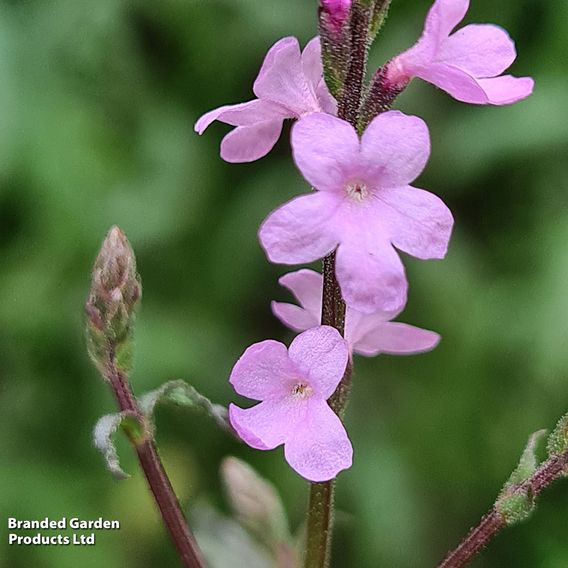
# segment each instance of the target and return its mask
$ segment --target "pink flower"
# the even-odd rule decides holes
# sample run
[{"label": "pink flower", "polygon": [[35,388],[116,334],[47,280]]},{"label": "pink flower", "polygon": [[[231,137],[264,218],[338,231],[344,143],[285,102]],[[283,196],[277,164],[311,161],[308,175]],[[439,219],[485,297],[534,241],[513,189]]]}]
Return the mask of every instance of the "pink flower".
[{"label": "pink flower", "polygon": [[228,162],[249,162],[259,159],[268,153],[279,138],[284,120],[290,118],[296,119],[314,112],[326,112],[335,113],[335,102],[329,93],[323,79],[319,38],[312,39],[301,54],[297,38],[287,37],[278,41],[268,52],[253,86],[253,91],[257,98],[245,103],[223,106],[209,112],[199,118],[195,125],[195,131],[201,134],[213,121],[217,120],[237,127],[225,136],[221,144],[221,157]]},{"label": "pink flower", "polygon": [[414,46],[392,60],[387,66],[387,80],[396,85],[404,85],[413,77],[418,77],[443,89],[456,99],[468,103],[502,105],[512,103],[525,98],[532,93],[534,82],[530,77],[517,78],[510,75],[498,76],[512,64],[516,57],[515,45],[505,30],[495,25],[487,24],[476,24],[468,25],[451,35],[453,28],[464,18],[469,6],[469,0],[436,0],[428,14],[422,36]]},{"label": "pink flower", "polygon": [[[379,312],[370,315],[362,313],[347,307],[345,322],[345,338],[351,351],[366,356],[373,356],[383,353],[398,355],[407,355],[428,351],[436,347],[440,340],[439,334],[403,323],[391,322],[400,312]],[[279,279],[279,283],[290,290],[300,303],[301,307],[293,304],[272,301],[272,312],[286,325],[295,331],[300,332],[319,325],[322,308],[323,275],[311,270],[303,269],[284,275]]]},{"label": "pink flower", "polygon": [[364,313],[399,311],[406,301],[407,285],[403,266],[393,246],[420,259],[441,258],[445,256],[453,222],[451,213],[441,200],[429,192],[409,186],[425,166],[430,150],[427,126],[421,119],[390,110],[373,120],[360,139],[351,124],[332,116],[320,113],[303,118],[292,129],[292,144],[295,161],[304,176],[318,191],[295,198],[270,214],[261,227],[259,233],[260,242],[272,262],[287,264],[312,262],[330,253],[337,247],[336,272],[343,296],[350,307]]},{"label": "pink flower", "polygon": [[352,446],[341,421],[329,406],[326,401],[334,392],[343,376],[348,358],[348,350],[346,342],[334,328],[320,325],[297,336],[288,349],[280,342],[269,340],[254,344],[245,351],[232,370],[230,381],[237,393],[262,402],[254,407],[244,410],[231,403],[229,410],[230,422],[241,438],[250,446],[257,449],[268,450],[284,444],[285,458],[293,469],[308,480],[316,482],[327,481],[352,465]]},{"label": "pink flower", "polygon": [[339,32],[342,28],[349,14],[351,8],[352,0],[322,0],[320,1],[322,12],[328,16],[330,26],[335,33]]}]

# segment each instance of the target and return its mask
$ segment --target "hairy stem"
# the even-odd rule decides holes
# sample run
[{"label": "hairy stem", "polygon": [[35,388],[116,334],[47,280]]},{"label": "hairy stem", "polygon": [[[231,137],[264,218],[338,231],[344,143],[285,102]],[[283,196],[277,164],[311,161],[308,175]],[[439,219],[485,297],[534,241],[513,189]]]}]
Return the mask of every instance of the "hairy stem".
[{"label": "hairy stem", "polygon": [[[147,432],[143,437],[129,436],[133,445],[153,496],[162,516],[165,525],[176,548],[184,568],[204,568],[205,564],[194,538],[188,526],[172,487],[159,456],[151,435]],[[139,407],[133,394],[126,375],[117,369],[112,351],[109,357],[108,369],[105,375],[111,386],[121,412],[126,412],[136,418],[140,424],[145,424],[145,418]]]},{"label": "hairy stem", "polygon": [[[493,508],[483,517],[478,525],[471,529],[464,539],[454,550],[450,551],[444,560],[439,564],[438,568],[462,568],[478,555],[501,530],[508,526],[506,520],[500,512]],[[543,490],[556,480],[565,475],[568,462],[568,450],[549,459],[542,464],[529,479],[519,484],[512,492],[519,494],[529,492],[534,500]]]},{"label": "hairy stem", "polygon": [[[342,96],[338,102],[338,117],[348,121],[356,128],[359,118],[367,59],[370,18],[370,9],[362,6],[359,2],[355,2],[352,8],[350,25],[351,33],[351,50],[349,64]],[[325,568],[329,566],[333,519],[335,479],[327,482],[311,483],[307,516],[307,526],[306,547],[304,564],[305,568]],[[332,253],[323,259],[323,295],[321,324],[335,327],[343,336],[345,323],[345,305],[335,273],[336,252]],[[351,385],[352,365],[349,361],[343,378],[329,402],[332,409],[341,417],[344,413]]]}]

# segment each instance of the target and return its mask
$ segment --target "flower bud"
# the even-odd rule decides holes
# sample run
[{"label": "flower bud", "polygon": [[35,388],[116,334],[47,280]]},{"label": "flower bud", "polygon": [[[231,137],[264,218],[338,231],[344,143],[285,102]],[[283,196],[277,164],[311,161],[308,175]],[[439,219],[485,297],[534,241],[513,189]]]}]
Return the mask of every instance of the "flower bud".
[{"label": "flower bud", "polygon": [[321,8],[320,17],[327,25],[328,29],[334,33],[339,33],[342,29],[348,18],[352,2],[352,0],[320,0]]},{"label": "flower bud", "polygon": [[93,268],[90,294],[85,307],[87,319],[87,334],[89,354],[103,375],[108,363],[110,352],[116,357],[116,363],[126,371],[130,357],[132,328],[136,306],[141,296],[141,286],[137,272],[134,253],[125,235],[118,227],[114,226],[107,234]]},{"label": "flower bud", "polygon": [[222,477],[230,504],[239,522],[259,539],[272,549],[281,542],[285,542],[289,536],[286,516],[280,499],[274,487],[268,482],[262,478],[246,463],[234,457],[227,457],[223,462],[221,468]]}]

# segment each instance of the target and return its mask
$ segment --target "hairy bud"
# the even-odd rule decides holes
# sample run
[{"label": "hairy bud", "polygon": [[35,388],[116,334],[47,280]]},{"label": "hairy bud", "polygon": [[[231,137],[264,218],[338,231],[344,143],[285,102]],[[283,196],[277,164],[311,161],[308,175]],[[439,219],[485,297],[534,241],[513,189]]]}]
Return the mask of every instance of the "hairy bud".
[{"label": "hairy bud", "polygon": [[87,337],[89,353],[94,362],[104,376],[111,354],[117,365],[123,370],[129,370],[132,338],[132,329],[136,307],[141,295],[141,287],[139,277],[136,271],[136,263],[134,253],[125,235],[118,227],[114,226],[110,230],[105,239],[93,267],[91,289],[85,308],[87,319]]},{"label": "hairy bud", "polygon": [[325,22],[329,30],[334,33],[339,33],[347,21],[351,7],[352,0],[321,0],[321,9],[320,16]]}]

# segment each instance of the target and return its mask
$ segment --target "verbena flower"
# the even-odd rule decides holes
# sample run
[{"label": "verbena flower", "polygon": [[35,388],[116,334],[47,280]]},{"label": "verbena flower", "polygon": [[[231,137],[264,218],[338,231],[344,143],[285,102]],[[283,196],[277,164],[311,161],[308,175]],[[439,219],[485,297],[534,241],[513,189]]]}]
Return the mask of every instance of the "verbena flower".
[{"label": "verbena flower", "polygon": [[232,370],[230,381],[237,393],[262,402],[254,407],[244,410],[231,403],[229,410],[230,422],[241,438],[250,446],[257,449],[268,450],[284,444],[285,458],[293,469],[310,481],[319,482],[334,478],[340,471],[350,467],[352,463],[352,447],[341,421],[326,402],[332,395],[342,378],[348,359],[348,346],[336,329],[328,326],[320,326],[306,331],[295,338],[288,349],[280,342],[269,340],[254,344],[245,351]]},{"label": "verbena flower", "polygon": [[516,57],[515,45],[505,30],[495,25],[487,24],[470,24],[451,35],[454,27],[464,18],[469,6],[469,0],[436,0],[427,16],[422,36],[415,45],[388,63],[387,72],[387,80],[393,84],[405,84],[413,77],[418,77],[439,87],[458,100],[468,103],[502,105],[512,103],[525,98],[533,92],[534,81],[529,77],[516,78],[510,75],[499,76],[513,63]]},{"label": "verbena flower", "polygon": [[400,310],[406,301],[407,284],[403,266],[393,246],[420,259],[443,258],[446,253],[453,223],[451,212],[438,197],[426,191],[409,186],[426,164],[430,150],[428,128],[421,119],[390,111],[375,117],[360,139],[351,124],[332,116],[320,113],[303,118],[292,129],[292,144],[295,161],[305,178],[318,191],[293,199],[270,214],[261,227],[259,233],[260,242],[272,262],[287,264],[308,263],[323,257],[337,248],[336,273],[345,301],[352,308],[364,313]]},{"label": "verbena flower", "polygon": [[[347,306],[345,318],[345,338],[351,351],[366,356],[373,356],[383,353],[398,355],[414,354],[428,351],[436,347],[440,340],[439,334],[407,324],[389,321],[399,315],[401,310],[393,312],[378,312],[374,314],[363,314]],[[282,276],[278,282],[291,291],[301,305],[272,301],[272,311],[282,322],[293,330],[299,332],[319,325],[322,310],[323,278],[321,274],[305,268]]]},{"label": "verbena flower", "polygon": [[195,124],[195,131],[201,134],[213,121],[217,120],[237,127],[225,136],[221,144],[221,157],[228,162],[249,162],[261,158],[271,150],[280,136],[284,120],[289,118],[296,119],[314,112],[326,112],[335,113],[336,105],[325,84],[323,77],[319,37],[312,39],[301,54],[298,40],[293,37],[287,37],[278,41],[268,52],[253,86],[253,91],[257,98],[251,101],[239,104],[223,106],[204,114]]}]

